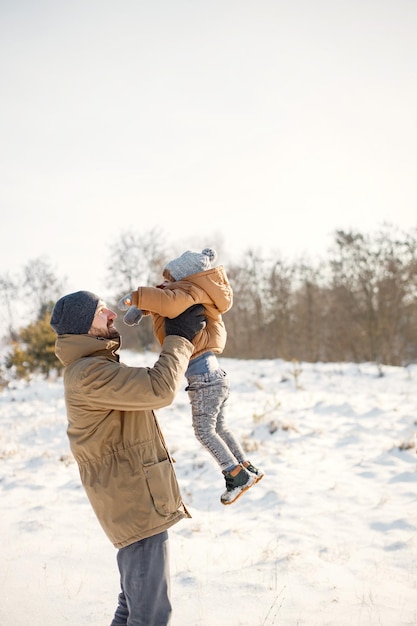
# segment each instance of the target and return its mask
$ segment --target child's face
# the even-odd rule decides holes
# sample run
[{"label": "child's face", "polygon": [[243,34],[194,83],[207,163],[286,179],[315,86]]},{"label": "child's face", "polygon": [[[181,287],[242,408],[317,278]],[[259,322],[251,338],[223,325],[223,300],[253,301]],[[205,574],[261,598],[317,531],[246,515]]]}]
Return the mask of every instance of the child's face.
[{"label": "child's face", "polygon": [[163,274],[163,276],[165,280],[164,282],[175,282],[175,280],[172,276],[168,270],[164,269]]}]

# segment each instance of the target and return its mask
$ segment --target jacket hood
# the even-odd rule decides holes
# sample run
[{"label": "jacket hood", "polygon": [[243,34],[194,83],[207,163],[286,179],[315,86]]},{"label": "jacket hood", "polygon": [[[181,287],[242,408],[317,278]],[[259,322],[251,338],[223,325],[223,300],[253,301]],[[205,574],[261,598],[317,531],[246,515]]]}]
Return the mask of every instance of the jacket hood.
[{"label": "jacket hood", "polygon": [[[184,283],[190,283],[199,287],[205,291],[211,299],[215,306],[221,314],[225,313],[231,308],[233,301],[233,297],[232,290],[228,281],[227,275],[223,266],[216,267],[193,275],[184,279]],[[177,281],[176,285],[181,289],[182,281]]]},{"label": "jacket hood", "polygon": [[112,339],[97,337],[89,335],[77,335],[67,334],[57,337],[55,344],[55,353],[60,362],[66,367],[71,363],[81,358],[89,356],[105,356],[113,360],[119,360],[119,356],[116,353],[119,349],[121,345],[121,338]]}]

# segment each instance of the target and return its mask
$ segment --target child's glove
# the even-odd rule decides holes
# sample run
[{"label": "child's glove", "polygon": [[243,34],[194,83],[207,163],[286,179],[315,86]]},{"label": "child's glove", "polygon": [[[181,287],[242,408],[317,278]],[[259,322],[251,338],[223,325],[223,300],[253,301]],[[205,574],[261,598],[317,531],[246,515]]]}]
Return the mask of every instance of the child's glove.
[{"label": "child's glove", "polygon": [[138,325],[140,322],[143,316],[143,314],[142,310],[134,306],[131,306],[128,310],[123,319],[124,323],[131,326]]},{"label": "child's glove", "polygon": [[122,297],[119,301],[117,306],[121,310],[128,310],[123,319],[124,323],[130,326],[138,325],[143,317],[143,311],[132,305],[132,294],[130,293]]},{"label": "child's glove", "polygon": [[131,307],[133,302],[133,298],[132,293],[128,293],[120,299],[117,305],[117,307],[121,310],[127,310]]}]

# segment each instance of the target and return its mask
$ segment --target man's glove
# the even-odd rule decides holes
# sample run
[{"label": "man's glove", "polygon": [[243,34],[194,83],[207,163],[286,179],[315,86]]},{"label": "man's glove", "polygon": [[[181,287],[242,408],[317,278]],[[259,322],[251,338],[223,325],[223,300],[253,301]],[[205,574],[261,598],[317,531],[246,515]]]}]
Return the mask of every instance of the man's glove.
[{"label": "man's glove", "polygon": [[119,301],[117,306],[121,310],[128,310],[123,319],[124,323],[130,326],[138,325],[143,317],[143,311],[132,305],[133,298],[131,292],[122,297]]},{"label": "man's glove", "polygon": [[204,308],[200,303],[189,308],[178,316],[172,319],[166,318],[165,321],[165,331],[166,335],[176,335],[181,336],[191,341],[199,331],[205,328],[206,324],[206,319],[204,315]]}]

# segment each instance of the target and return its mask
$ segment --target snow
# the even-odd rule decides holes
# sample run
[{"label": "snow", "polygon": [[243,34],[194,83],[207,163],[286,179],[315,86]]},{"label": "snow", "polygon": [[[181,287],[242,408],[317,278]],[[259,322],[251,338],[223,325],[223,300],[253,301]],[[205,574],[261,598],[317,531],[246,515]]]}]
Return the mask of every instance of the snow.
[{"label": "snow", "polygon": [[[194,438],[185,383],[171,407],[158,411],[158,417],[176,463],[177,476],[192,519],[181,521],[170,530],[173,615],[172,626],[409,626],[417,624],[417,579],[416,410],[417,366],[383,368],[382,377],[375,364],[298,364],[275,360],[249,361],[221,358],[221,365],[229,372],[232,388],[228,422],[245,446],[251,461],[265,471],[265,477],[231,506],[221,506],[219,498],[224,488],[223,477],[212,459]],[[61,379],[47,380],[37,378],[28,383],[14,381],[0,393],[0,489],[1,495],[0,624],[19,626],[103,626],[111,622],[119,590],[116,551],[102,531],[85,496],[66,438],[66,418]],[[132,365],[152,365],[158,356],[121,351],[122,360]]]}]

